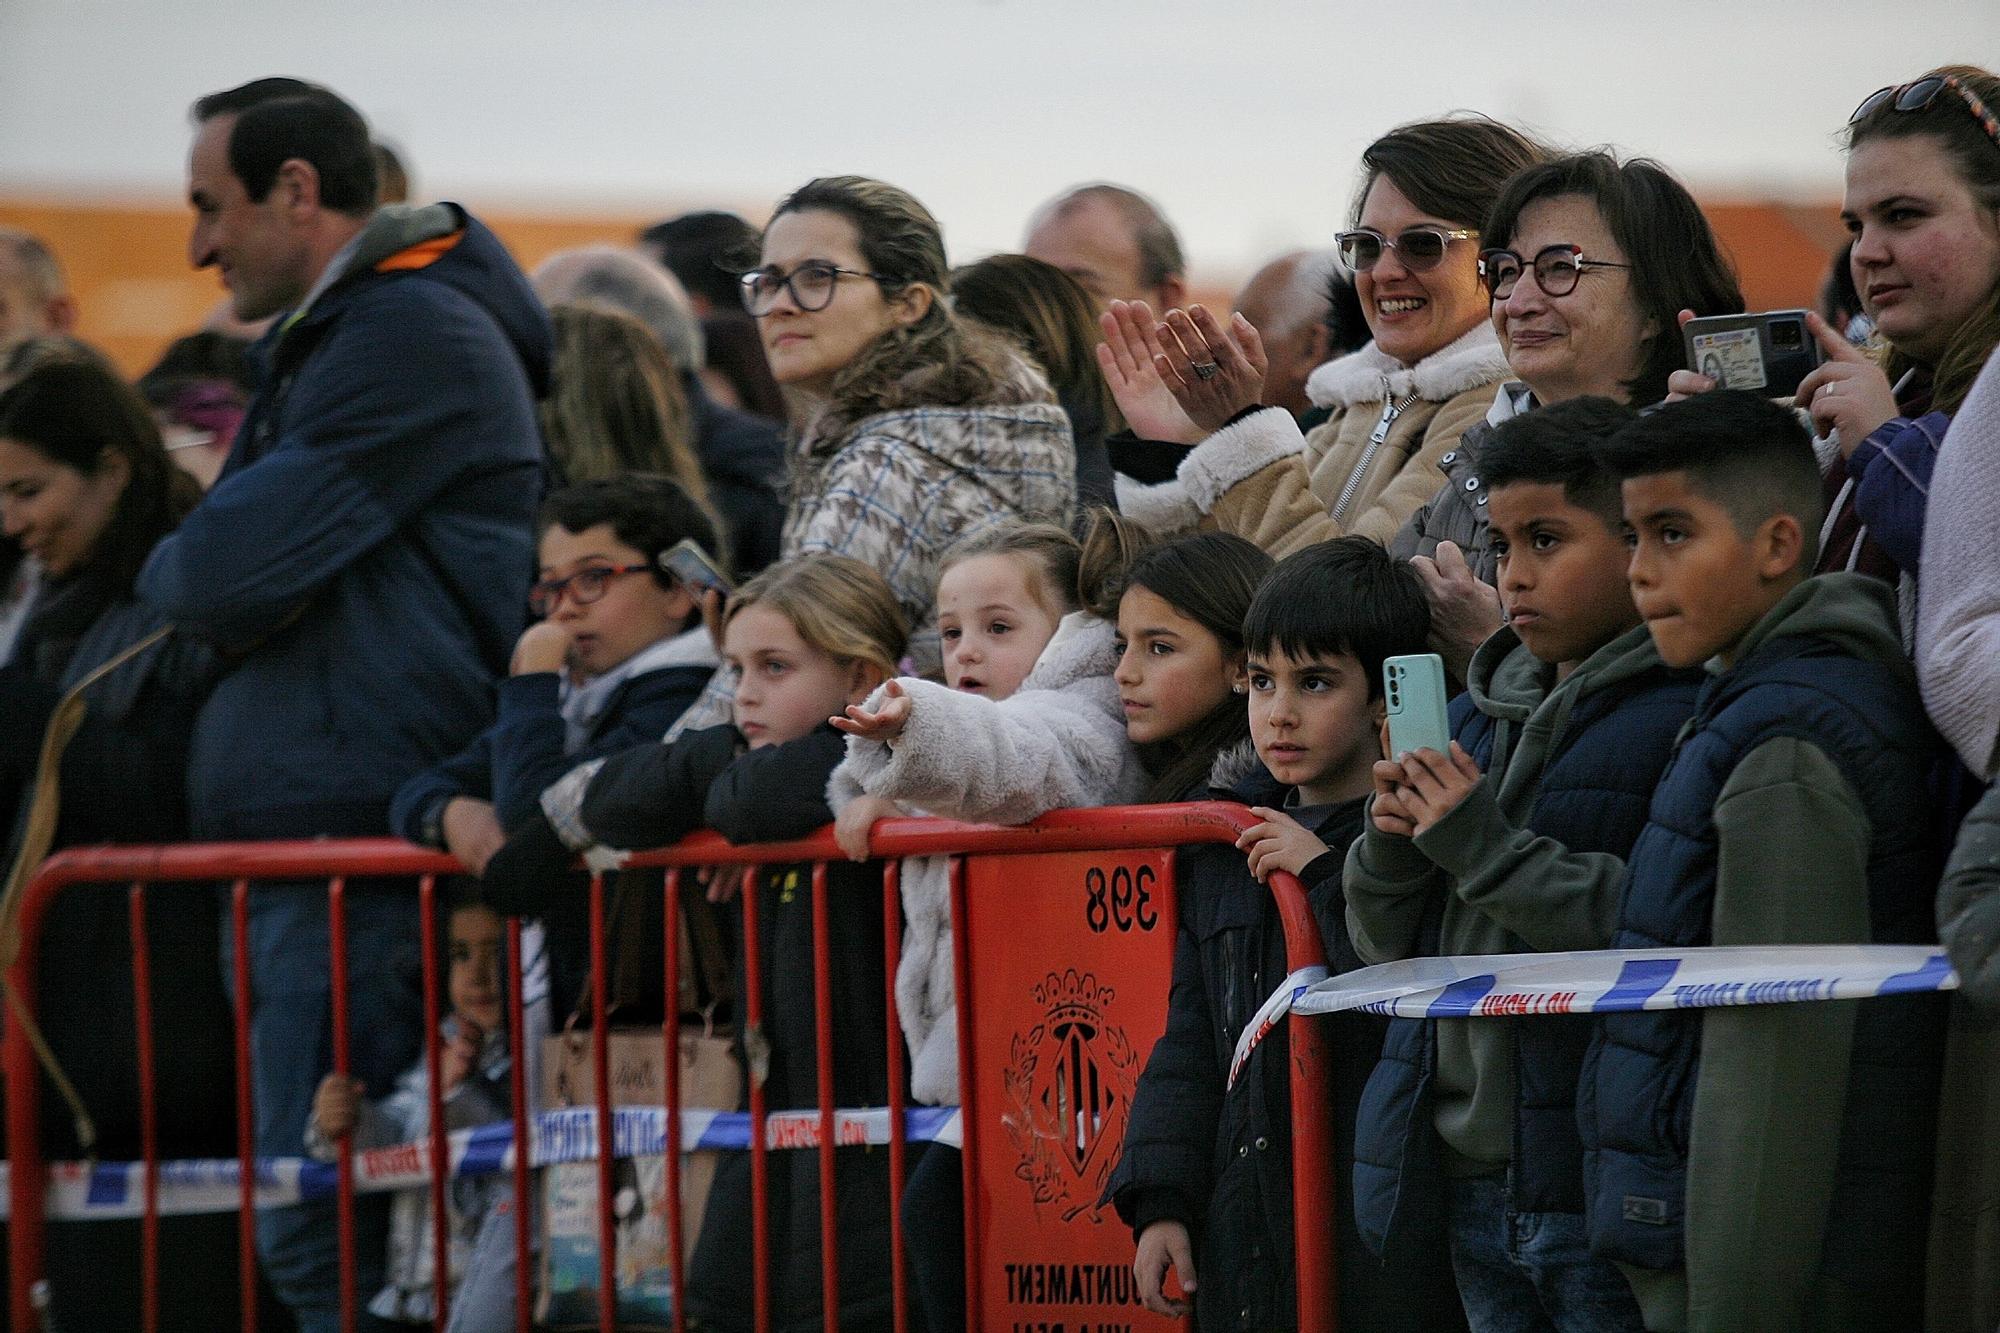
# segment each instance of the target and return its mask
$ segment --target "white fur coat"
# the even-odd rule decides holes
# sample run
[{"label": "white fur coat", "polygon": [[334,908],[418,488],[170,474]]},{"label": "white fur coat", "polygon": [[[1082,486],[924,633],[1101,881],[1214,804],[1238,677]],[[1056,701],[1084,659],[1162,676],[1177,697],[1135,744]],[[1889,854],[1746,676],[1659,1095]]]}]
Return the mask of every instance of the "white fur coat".
[{"label": "white fur coat", "polygon": [[[1115,627],[1100,618],[1079,611],[1065,617],[1016,695],[998,702],[917,679],[899,682],[913,700],[909,724],[893,745],[849,737],[847,757],[829,780],[828,803],[836,811],[864,792],[944,817],[1005,824],[1021,823],[1054,809],[1124,803],[1138,799],[1147,779],[1126,733],[1115,682]],[[899,1016],[911,1051],[912,1094],[920,1102],[943,1105],[958,1101],[958,1058],[947,858],[906,859],[900,881],[905,923],[896,987]]]}]

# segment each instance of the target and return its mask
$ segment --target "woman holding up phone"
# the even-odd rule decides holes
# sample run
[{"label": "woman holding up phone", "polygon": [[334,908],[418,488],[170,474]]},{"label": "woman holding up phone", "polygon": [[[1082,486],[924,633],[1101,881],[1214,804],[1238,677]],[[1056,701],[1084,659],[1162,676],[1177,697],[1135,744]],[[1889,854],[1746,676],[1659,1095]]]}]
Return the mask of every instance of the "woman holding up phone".
[{"label": "woman holding up phone", "polygon": [[[1853,240],[1850,264],[1866,313],[1875,321],[1880,353],[1855,348],[1815,314],[1807,320],[1827,359],[1800,383],[1796,402],[1840,448],[1829,477],[1830,515],[1821,536],[1820,572],[1853,568],[1893,581],[1918,575],[1929,478],[1946,429],[2000,338],[2000,77],[1972,66],[1949,66],[1869,94],[1850,117],[1843,220]],[[1679,393],[1706,391],[1714,382],[1692,372],[1680,372],[1672,384]]]}]

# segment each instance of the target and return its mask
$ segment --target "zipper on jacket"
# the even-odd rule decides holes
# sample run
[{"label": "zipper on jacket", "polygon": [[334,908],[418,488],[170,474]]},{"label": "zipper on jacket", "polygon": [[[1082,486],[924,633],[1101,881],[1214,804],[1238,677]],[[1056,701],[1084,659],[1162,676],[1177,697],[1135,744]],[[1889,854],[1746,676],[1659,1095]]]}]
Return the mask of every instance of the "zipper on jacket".
[{"label": "zipper on jacket", "polygon": [[1367,447],[1346,481],[1330,513],[1333,521],[1340,522],[1362,479],[1367,473],[1377,453],[1385,441],[1394,423],[1407,408],[1418,399],[1418,395],[1414,392],[1407,395],[1399,402],[1392,396],[1386,397],[1380,418],[1370,434]]}]

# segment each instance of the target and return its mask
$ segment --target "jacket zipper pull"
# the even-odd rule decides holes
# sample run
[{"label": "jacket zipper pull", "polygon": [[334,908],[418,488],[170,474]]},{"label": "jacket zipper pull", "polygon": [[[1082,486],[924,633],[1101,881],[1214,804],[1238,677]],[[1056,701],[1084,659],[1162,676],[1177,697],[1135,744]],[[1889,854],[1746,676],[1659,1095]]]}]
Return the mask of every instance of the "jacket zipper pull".
[{"label": "jacket zipper pull", "polygon": [[1396,419],[1400,416],[1404,406],[1395,401],[1393,397],[1386,397],[1382,413],[1369,438],[1370,444],[1378,446],[1385,442],[1388,433]]}]

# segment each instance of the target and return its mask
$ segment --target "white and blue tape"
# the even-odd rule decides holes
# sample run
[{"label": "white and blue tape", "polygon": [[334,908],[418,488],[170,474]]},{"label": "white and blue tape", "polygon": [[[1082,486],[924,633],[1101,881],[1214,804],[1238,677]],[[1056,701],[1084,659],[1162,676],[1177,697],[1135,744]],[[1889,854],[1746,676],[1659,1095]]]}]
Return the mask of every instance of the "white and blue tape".
[{"label": "white and blue tape", "polygon": [[[50,1163],[45,1199],[47,1217],[65,1220],[136,1218],[143,1214],[144,1166],[136,1162]],[[160,1162],[157,1189],[159,1214],[169,1216],[236,1211],[240,1203],[240,1163],[234,1158]],[[530,1163],[535,1166],[596,1160],[596,1109],[582,1106],[542,1112],[530,1125]],[[338,1171],[334,1165],[306,1158],[259,1159],[256,1165],[256,1205],[262,1209],[334,1196]],[[430,1181],[430,1144],[422,1142],[364,1150],[353,1157],[356,1190],[370,1192],[422,1187]],[[454,1179],[510,1171],[513,1164],[511,1121],[454,1132],[448,1139],[448,1172]],[[752,1130],[748,1113],[685,1109],[680,1113],[683,1150],[748,1150]],[[666,1114],[661,1107],[626,1107],[613,1109],[613,1155],[618,1158],[664,1154]],[[771,1112],[766,1118],[766,1144],[774,1150],[817,1149],[821,1137],[818,1111]],[[905,1110],[906,1141],[963,1145],[959,1108],[922,1106]],[[835,1111],[835,1142],[841,1146],[886,1145],[889,1140],[889,1111],[885,1108],[842,1109]],[[0,1217],[6,1213],[6,1163],[0,1161]]]},{"label": "white and blue tape", "polygon": [[1575,952],[1416,958],[1378,965],[1321,980],[1300,992],[1289,977],[1240,1036],[1230,1074],[1230,1085],[1284,1012],[1312,1015],[1357,1011],[1403,1018],[1474,1018],[1606,1013],[1860,999],[1956,989],[1958,982],[1945,955],[1934,945],[1809,945]]}]

